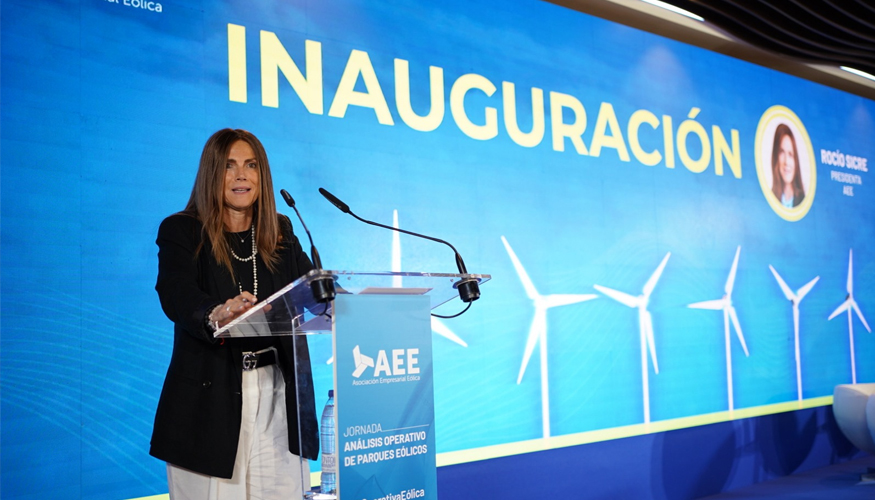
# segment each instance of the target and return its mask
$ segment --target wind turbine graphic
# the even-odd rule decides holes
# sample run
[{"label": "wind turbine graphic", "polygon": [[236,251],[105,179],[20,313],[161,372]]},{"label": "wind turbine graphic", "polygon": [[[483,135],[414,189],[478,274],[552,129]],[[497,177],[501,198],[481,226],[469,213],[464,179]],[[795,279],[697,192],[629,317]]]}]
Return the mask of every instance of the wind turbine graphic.
[{"label": "wind turbine graphic", "polygon": [[845,301],[829,316],[828,320],[831,320],[842,312],[847,311],[850,343],[851,366],[852,376],[852,383],[856,383],[855,351],[854,347],[853,324],[852,310],[855,312],[867,330],[871,333],[871,330],[853,296],[853,250],[851,249],[849,255],[849,261],[847,283],[847,295]]},{"label": "wind turbine graphic", "polygon": [[[432,331],[463,347],[468,347],[467,343],[457,335],[439,319],[431,316],[431,325]],[[391,250],[391,272],[401,272],[401,256],[400,233],[396,231],[393,231]],[[392,281],[392,286],[397,288],[402,286],[402,276],[393,276]],[[399,228],[398,219],[398,211],[393,209],[393,228]],[[333,361],[333,356],[325,363],[330,365]]]},{"label": "wind turbine graphic", "polygon": [[541,393],[542,407],[542,425],[544,438],[550,437],[549,394],[548,367],[547,358],[548,349],[547,340],[547,310],[551,308],[591,300],[599,297],[594,294],[562,294],[540,295],[537,291],[527,273],[505,237],[501,236],[502,241],[529,299],[533,301],[535,309],[534,317],[529,330],[522,362],[516,384],[520,384],[536,344],[540,344]]},{"label": "wind turbine graphic", "polygon": [[737,336],[746,356],[749,356],[749,352],[745,342],[736,311],[733,305],[731,296],[733,289],[741,247],[738,246],[724,289],[725,294],[721,299],[699,302],[687,305],[690,308],[716,310],[723,310],[725,341],[728,400],[728,408],[731,413],[734,408],[733,383],[732,372],[731,351],[730,320],[735,330]]},{"label": "wind turbine graphic", "polygon": [[649,350],[655,373],[659,373],[655,349],[652,317],[647,308],[650,296],[658,281],[672,253],[668,252],[655,271],[646,282],[642,290],[642,295],[634,296],[612,289],[595,284],[595,289],[630,308],[638,308],[641,358],[644,416],[644,423],[650,423],[649,394],[649,371],[647,359],[647,351]]},{"label": "wind turbine graphic", "polygon": [[793,309],[795,352],[797,379],[797,387],[798,401],[802,400],[801,361],[799,335],[799,305],[804,296],[809,292],[819,279],[818,275],[794,293],[780,276],[773,266],[769,265],[769,268],[777,281],[787,299],[791,301]]}]

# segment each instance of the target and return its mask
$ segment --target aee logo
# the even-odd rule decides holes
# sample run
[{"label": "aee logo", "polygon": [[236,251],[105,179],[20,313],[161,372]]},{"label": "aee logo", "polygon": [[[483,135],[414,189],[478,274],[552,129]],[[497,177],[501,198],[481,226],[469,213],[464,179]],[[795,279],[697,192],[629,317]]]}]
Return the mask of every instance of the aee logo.
[{"label": "aee logo", "polygon": [[380,350],[377,355],[376,364],[373,357],[361,354],[360,346],[356,345],[353,350],[355,369],[352,375],[356,378],[360,378],[368,368],[374,368],[372,377],[377,377],[381,375],[396,376],[411,374],[419,374],[420,370],[418,365],[419,348],[403,349],[395,349],[391,350],[391,364],[386,350]]}]

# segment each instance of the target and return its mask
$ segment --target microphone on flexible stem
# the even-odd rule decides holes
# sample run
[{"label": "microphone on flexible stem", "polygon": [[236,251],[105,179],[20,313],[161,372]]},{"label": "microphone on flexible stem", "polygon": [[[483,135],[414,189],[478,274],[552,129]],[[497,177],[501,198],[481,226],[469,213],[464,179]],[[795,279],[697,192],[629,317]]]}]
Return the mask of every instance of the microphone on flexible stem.
[{"label": "microphone on flexible stem", "polygon": [[[316,278],[311,283],[311,289],[314,299],[319,303],[324,303],[334,299],[336,294],[335,289],[334,282],[330,277]],[[313,242],[312,236],[295,205],[295,201],[285,189],[281,189],[280,192],[287,205],[293,209],[297,215],[306,233],[311,244],[311,259],[314,266],[317,270],[323,270],[320,256]]]},{"label": "microphone on flexible stem", "polygon": [[[426,239],[445,244],[451,248],[455,254],[456,265],[460,274],[467,276],[468,272],[461,256],[455,248],[448,242],[440,239],[382,224],[364,219],[353,213],[346,204],[326,190],[320,187],[319,192],[329,201],[341,211],[349,214],[358,220],[368,224]],[[468,303],[475,301],[480,297],[479,283],[477,279],[469,277],[463,279],[455,285],[459,292],[460,297],[463,302]]]}]

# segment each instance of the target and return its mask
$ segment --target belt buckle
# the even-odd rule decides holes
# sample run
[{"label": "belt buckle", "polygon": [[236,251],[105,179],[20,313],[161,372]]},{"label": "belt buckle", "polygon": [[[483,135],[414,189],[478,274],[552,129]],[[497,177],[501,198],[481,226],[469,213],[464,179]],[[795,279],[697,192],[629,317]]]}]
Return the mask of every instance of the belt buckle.
[{"label": "belt buckle", "polygon": [[250,371],[256,369],[257,366],[258,356],[256,353],[248,352],[243,355],[243,371]]}]

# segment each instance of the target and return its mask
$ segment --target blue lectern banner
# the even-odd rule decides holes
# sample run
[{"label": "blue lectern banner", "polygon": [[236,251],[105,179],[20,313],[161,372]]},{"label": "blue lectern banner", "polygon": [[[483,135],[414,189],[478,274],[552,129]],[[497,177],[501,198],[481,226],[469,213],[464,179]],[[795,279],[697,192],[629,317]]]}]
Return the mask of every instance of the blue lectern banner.
[{"label": "blue lectern banner", "polygon": [[339,493],[341,498],[375,500],[437,499],[434,424],[434,399],[429,298],[420,296],[375,295],[341,296],[335,300],[336,395],[339,472]]}]

